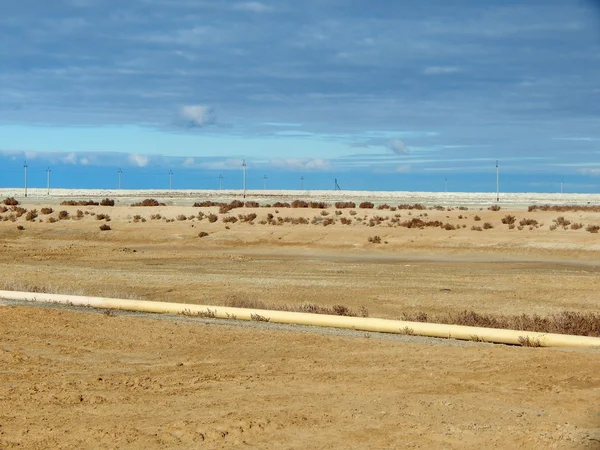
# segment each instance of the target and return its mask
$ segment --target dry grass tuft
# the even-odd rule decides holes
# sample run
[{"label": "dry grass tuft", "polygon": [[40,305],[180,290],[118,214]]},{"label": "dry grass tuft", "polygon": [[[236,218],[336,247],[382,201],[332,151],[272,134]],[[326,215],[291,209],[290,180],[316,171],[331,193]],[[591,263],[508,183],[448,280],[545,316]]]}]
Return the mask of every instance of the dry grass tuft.
[{"label": "dry grass tuft", "polygon": [[260,300],[252,300],[240,298],[234,295],[226,299],[223,306],[252,309],[267,310],[271,310],[308,313],[358,317],[368,317],[368,310],[361,306],[358,311],[354,311],[348,307],[343,305],[323,306],[310,303],[306,303],[298,305],[268,303]]},{"label": "dry grass tuft", "polygon": [[585,336],[600,337],[600,314],[565,311],[544,317],[537,315],[501,315],[479,314],[471,310],[466,310],[458,313],[452,313],[441,316],[431,316],[423,312],[402,315],[401,320],[419,322],[426,322],[492,328],[549,333],[554,333]]},{"label": "dry grass tuft", "polygon": [[8,197],[3,200],[3,204],[9,206],[14,206],[19,205],[19,202],[13,197]]}]

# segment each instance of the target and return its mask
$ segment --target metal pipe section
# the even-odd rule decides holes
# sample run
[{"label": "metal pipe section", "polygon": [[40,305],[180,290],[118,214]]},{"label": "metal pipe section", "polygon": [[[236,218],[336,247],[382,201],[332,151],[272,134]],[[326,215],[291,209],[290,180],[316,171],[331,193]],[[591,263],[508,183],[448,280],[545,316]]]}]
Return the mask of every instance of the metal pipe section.
[{"label": "metal pipe section", "polygon": [[208,318],[231,319],[340,328],[365,331],[417,335],[423,336],[519,345],[531,345],[547,347],[600,347],[600,338],[558,334],[442,324],[402,321],[385,319],[352,317],[267,310],[162,302],[53,294],[6,291],[0,291],[0,298],[12,300],[53,303],[96,308],[158,313],[181,314]]}]

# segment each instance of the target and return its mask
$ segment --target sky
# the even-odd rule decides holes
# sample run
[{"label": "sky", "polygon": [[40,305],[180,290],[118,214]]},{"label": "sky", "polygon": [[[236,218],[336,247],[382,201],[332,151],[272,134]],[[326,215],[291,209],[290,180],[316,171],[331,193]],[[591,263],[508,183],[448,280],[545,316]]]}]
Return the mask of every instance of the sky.
[{"label": "sky", "polygon": [[407,0],[403,1],[317,0],[294,1],[144,0],[0,0],[0,187],[23,186],[26,160],[29,187],[45,187],[49,168],[53,187],[116,188],[120,168],[122,188],[199,188],[242,188],[242,162],[246,161],[248,189],[333,189],[336,178],[341,189],[495,192],[498,160],[501,190],[513,192],[558,192],[561,181],[568,192],[600,192],[600,0]]}]

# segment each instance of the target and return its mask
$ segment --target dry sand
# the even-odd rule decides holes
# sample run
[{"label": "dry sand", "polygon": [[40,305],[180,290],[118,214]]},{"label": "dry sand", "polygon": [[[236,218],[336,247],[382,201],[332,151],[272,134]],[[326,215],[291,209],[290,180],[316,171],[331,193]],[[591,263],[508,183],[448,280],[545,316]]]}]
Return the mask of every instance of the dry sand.
[{"label": "dry sand", "polygon": [[[600,448],[600,353],[595,350],[568,350],[479,345],[449,347],[441,341],[391,341],[364,334],[358,336],[314,334],[298,329],[253,328],[185,320],[165,320],[120,314],[115,317],[92,311],[0,305],[0,399],[0,448],[230,448],[244,445],[261,448],[485,448]],[[176,220],[177,216],[196,216],[199,209],[167,198],[168,207],[131,208],[123,197],[115,207],[61,207],[54,201],[33,197],[22,201],[27,210],[51,204],[56,211],[87,212],[80,220],[28,221],[0,221],[0,274],[9,288],[221,305],[233,297],[283,304],[307,302],[368,308],[371,316],[397,318],[404,312],[446,313],[472,309],[481,313],[546,314],[566,310],[598,312],[600,235],[585,231],[585,225],[600,224],[600,212],[525,212],[522,205],[491,212],[484,205],[464,211],[357,210],[322,216],[319,209],[236,208],[225,216],[256,213],[254,224],[204,220]],[[460,230],[414,229],[388,225],[397,213],[402,221],[417,217],[461,226]],[[334,225],[260,225],[269,212],[280,217],[337,218]],[[500,220],[507,214],[538,221],[543,226],[510,230]],[[580,230],[548,229],[559,215],[584,225]],[[91,213],[109,213],[111,222],[97,221]],[[366,224],[376,215],[389,218],[372,227]],[[470,230],[487,222],[494,227],[480,232]],[[367,242],[372,236],[381,236],[381,245]],[[101,223],[109,223],[112,231],[99,231]],[[341,216],[354,220],[351,225],[341,225]],[[154,213],[175,221],[149,219]],[[217,213],[218,208],[202,208],[203,213]],[[137,214],[147,221],[133,221]],[[210,235],[199,239],[200,230]]]}]

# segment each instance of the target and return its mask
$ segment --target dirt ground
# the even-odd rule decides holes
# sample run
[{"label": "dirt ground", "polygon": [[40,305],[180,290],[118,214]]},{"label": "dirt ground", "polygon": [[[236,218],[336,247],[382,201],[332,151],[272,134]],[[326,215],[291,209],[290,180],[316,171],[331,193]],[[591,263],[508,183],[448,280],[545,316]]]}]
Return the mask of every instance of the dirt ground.
[{"label": "dirt ground", "polygon": [[[593,350],[546,349],[483,345],[449,346],[444,342],[396,342],[369,335],[345,336],[152,318],[96,312],[0,305],[0,448],[235,448],[243,446],[262,448],[600,448],[600,352]],[[28,221],[23,217],[0,221],[0,288],[219,305],[233,299],[257,299],[274,304],[311,303],[367,308],[371,317],[399,318],[405,312],[447,313],[470,309],[483,313],[544,315],[565,310],[598,312],[600,235],[585,230],[588,225],[600,224],[600,213],[466,210],[370,210],[328,209],[325,217],[318,209],[242,208],[218,215],[218,208],[196,208],[189,206],[133,207],[63,207],[52,203],[53,213]],[[452,224],[455,229],[401,227],[391,221],[399,213],[398,222],[418,217]],[[261,224],[270,212],[276,218],[334,218],[335,224]],[[257,213],[252,223],[223,223],[223,217]],[[577,229],[550,228],[560,216],[584,227]],[[21,205],[29,210],[49,206],[33,199]],[[199,210],[219,216],[215,223],[197,217]],[[508,214],[517,216],[513,230],[501,221]],[[64,208],[72,218],[50,223]],[[522,219],[536,219],[539,225],[518,227]],[[371,227],[368,222],[376,215],[384,219]],[[102,213],[111,215],[109,223],[96,217]],[[99,231],[100,224],[110,225],[111,231]],[[339,222],[342,217],[353,220],[349,226]],[[382,238],[380,244],[368,242],[375,236]]]}]

